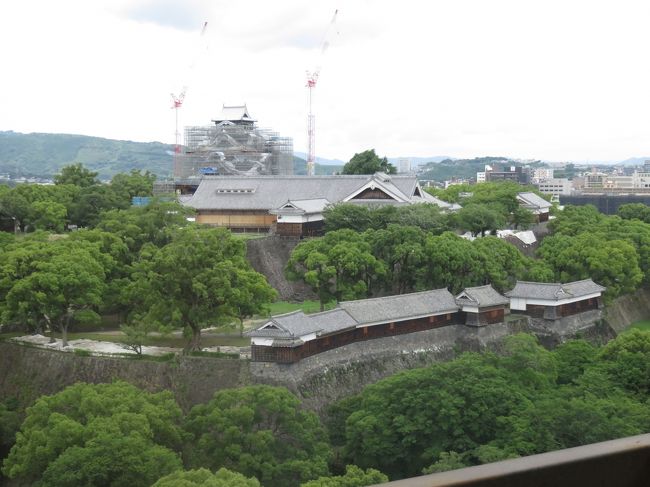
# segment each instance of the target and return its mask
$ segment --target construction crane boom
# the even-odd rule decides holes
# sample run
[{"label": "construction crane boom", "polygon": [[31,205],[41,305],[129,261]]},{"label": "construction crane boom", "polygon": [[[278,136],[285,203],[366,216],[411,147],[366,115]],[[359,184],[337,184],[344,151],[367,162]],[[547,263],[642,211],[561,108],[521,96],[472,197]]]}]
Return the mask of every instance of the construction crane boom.
[{"label": "construction crane boom", "polygon": [[321,46],[318,66],[312,71],[307,71],[307,79],[306,86],[308,89],[308,103],[309,109],[307,122],[308,144],[307,171],[307,175],[314,175],[315,161],[315,116],[312,110],[313,94],[313,90],[316,86],[320,73],[321,68],[320,63],[329,46],[329,41],[330,33],[336,21],[338,13],[338,9],[336,9],[323,38]]},{"label": "construction crane boom", "polygon": [[[178,159],[181,151],[180,136],[178,121],[179,121],[179,111],[182,107],[188,88],[185,84],[178,95],[171,93],[172,101],[172,105],[170,108],[175,110],[175,138],[174,159],[173,163],[174,169],[174,176],[179,178],[180,174],[179,162]],[[207,20],[203,24],[200,34],[200,38],[204,37],[208,24]],[[194,68],[195,60],[188,68],[193,69]]]}]

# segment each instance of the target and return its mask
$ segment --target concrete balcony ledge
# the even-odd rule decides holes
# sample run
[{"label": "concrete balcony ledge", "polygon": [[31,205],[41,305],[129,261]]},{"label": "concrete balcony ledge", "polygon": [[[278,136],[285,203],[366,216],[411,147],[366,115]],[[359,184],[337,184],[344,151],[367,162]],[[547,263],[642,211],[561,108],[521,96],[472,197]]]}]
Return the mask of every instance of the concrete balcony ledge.
[{"label": "concrete balcony ledge", "polygon": [[551,487],[633,487],[650,486],[650,434],[636,436],[587,445],[462,469],[380,484],[385,487]]}]

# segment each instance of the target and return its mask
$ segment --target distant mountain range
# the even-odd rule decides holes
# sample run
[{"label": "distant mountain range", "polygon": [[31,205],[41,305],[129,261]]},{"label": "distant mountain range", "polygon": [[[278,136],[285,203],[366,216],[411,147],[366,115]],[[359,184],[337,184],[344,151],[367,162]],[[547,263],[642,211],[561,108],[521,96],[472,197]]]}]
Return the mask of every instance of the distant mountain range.
[{"label": "distant mountain range", "polygon": [[[395,166],[400,159],[408,159],[412,166],[417,166],[431,162],[440,162],[451,158],[447,156],[433,156],[429,157],[389,157],[388,161]],[[349,161],[344,161],[337,159],[329,159],[316,156],[316,164],[327,165],[338,165],[343,166]],[[307,154],[303,152],[294,152],[295,156],[300,158],[306,160]]]},{"label": "distant mountain range", "polygon": [[[147,170],[161,177],[169,177],[172,173],[173,145],[154,142],[149,143],[117,140],[80,135],[37,133],[24,134],[11,131],[0,131],[0,175],[8,175],[12,178],[29,177],[50,178],[61,170],[66,164],[81,163],[88,168],[99,173],[101,179],[110,179],[115,173],[128,172],[133,169]],[[457,171],[461,161],[445,156],[432,156],[428,157],[404,157],[411,162],[412,167],[426,166],[426,170],[446,175]],[[329,174],[340,171],[347,161],[317,157],[316,162],[316,174]],[[294,152],[294,168],[296,174],[306,174],[306,154],[302,152]],[[635,157],[619,162],[626,165],[642,165],[649,157]],[[472,162],[468,166],[479,166],[485,158],[477,158],[466,162]],[[396,165],[401,157],[390,157],[389,162]],[[437,164],[444,161],[443,167],[435,168]],[[474,172],[476,168],[472,167],[468,172]]]},{"label": "distant mountain range", "polygon": [[0,174],[8,174],[11,178],[24,177],[50,177],[59,172],[63,166],[75,163],[81,163],[88,168],[99,173],[99,178],[106,179],[119,172],[128,172],[132,169],[147,170],[161,177],[168,176],[172,174],[172,165],[173,145],[156,142],[148,143],[125,141],[78,135],[37,133],[23,134],[10,131],[6,132],[0,131]]}]

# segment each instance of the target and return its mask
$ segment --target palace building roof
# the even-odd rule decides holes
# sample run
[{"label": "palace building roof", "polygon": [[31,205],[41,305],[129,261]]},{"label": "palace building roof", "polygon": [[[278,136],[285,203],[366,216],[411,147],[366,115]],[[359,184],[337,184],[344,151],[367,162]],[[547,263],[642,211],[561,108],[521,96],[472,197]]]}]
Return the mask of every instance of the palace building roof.
[{"label": "palace building roof", "polygon": [[[376,173],[371,175],[298,176],[205,176],[201,181],[194,195],[183,204],[201,210],[275,210],[291,201],[306,211],[315,206],[321,206],[325,200],[333,205],[341,202],[383,204],[395,204],[432,203],[446,209],[454,209],[455,206],[437,199],[421,189],[415,175],[387,175],[383,173]],[[377,193],[383,193],[383,198],[376,199]]]},{"label": "palace building roof", "polygon": [[590,278],[585,280],[577,281],[563,284],[559,283],[546,283],[517,281],[515,286],[511,291],[504,293],[511,298],[523,298],[553,300],[555,301],[572,298],[580,297],[603,292],[606,288],[595,283]]}]

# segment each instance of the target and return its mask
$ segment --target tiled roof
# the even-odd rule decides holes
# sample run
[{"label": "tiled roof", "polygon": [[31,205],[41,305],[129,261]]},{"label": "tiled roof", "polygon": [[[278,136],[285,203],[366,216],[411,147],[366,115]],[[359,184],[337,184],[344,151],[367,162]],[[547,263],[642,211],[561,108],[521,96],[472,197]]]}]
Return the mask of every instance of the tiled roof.
[{"label": "tiled roof", "polygon": [[545,283],[518,281],[515,286],[511,291],[505,293],[507,297],[524,298],[533,298],[549,300],[559,300],[583,296],[604,291],[606,288],[595,283],[590,279],[582,280],[564,284],[556,283]]},{"label": "tiled roof", "polygon": [[[203,178],[191,199],[183,204],[201,210],[215,209],[228,210],[275,210],[289,201],[325,199],[334,204],[340,202],[360,189],[374,179],[379,187],[395,194],[406,203],[427,202],[439,204],[438,201],[428,195],[421,197],[412,197],[417,181],[415,175],[393,175],[382,178],[379,173],[373,175],[299,176],[207,176]],[[384,200],[369,200],[367,201],[380,203]]]},{"label": "tiled roof", "polygon": [[416,293],[353,301],[341,302],[337,308],[324,312],[306,315],[300,311],[274,316],[258,329],[247,332],[247,336],[275,338],[278,344],[289,343],[298,338],[313,333],[322,336],[363,325],[370,325],[398,321],[448,312],[456,312],[458,308],[451,293],[446,289],[440,289]]},{"label": "tiled roof", "polygon": [[246,105],[234,106],[230,106],[222,105],[222,111],[219,117],[218,117],[213,120],[214,122],[229,121],[254,121],[248,112]]},{"label": "tiled roof", "polygon": [[317,199],[299,200],[292,200],[287,202],[278,209],[271,210],[271,213],[281,213],[279,214],[292,213],[306,214],[315,213],[321,213],[330,202],[326,199],[322,198]]},{"label": "tiled roof", "polygon": [[553,206],[549,202],[535,193],[531,192],[522,192],[517,194],[517,198],[521,200],[526,206],[533,207],[539,209],[547,209]]},{"label": "tiled roof", "polygon": [[354,301],[340,302],[339,306],[346,311],[359,323],[367,325],[397,321],[418,317],[458,311],[453,295],[445,288],[429,291]]},{"label": "tiled roof", "polygon": [[333,332],[356,327],[357,323],[348,313],[338,308],[333,310],[307,315],[300,311],[274,316],[266,323],[259,328],[248,332],[247,335],[254,337],[270,337],[278,339],[291,341],[300,337],[314,333],[321,335],[325,335]]},{"label": "tiled roof", "polygon": [[479,307],[485,307],[509,304],[509,299],[499,293],[490,285],[485,285],[485,286],[465,288],[456,298],[457,303],[471,302]]}]

